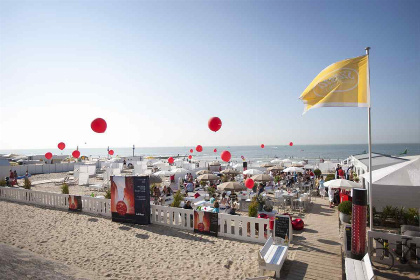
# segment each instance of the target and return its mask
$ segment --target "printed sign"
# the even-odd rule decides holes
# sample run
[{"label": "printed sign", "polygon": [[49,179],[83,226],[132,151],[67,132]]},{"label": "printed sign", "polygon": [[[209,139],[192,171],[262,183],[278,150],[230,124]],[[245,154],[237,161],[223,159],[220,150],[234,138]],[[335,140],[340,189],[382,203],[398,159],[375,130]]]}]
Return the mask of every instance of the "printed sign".
[{"label": "printed sign", "polygon": [[112,220],[118,222],[124,222],[142,224],[150,224],[150,196],[149,177],[147,176],[130,177],[122,176],[111,176],[111,204]]},{"label": "printed sign", "polygon": [[216,236],[217,236],[218,230],[218,214],[216,213],[200,211],[194,211],[194,232],[207,235]]},{"label": "printed sign", "polygon": [[286,243],[288,243],[290,238],[290,232],[289,234],[290,224],[290,217],[285,215],[280,215],[282,216],[276,216],[275,219],[274,235],[276,242],[280,243],[283,241],[278,242],[279,238],[285,242]]},{"label": "printed sign", "polygon": [[81,196],[69,195],[68,200],[69,207],[69,211],[81,212],[82,210],[82,203]]}]

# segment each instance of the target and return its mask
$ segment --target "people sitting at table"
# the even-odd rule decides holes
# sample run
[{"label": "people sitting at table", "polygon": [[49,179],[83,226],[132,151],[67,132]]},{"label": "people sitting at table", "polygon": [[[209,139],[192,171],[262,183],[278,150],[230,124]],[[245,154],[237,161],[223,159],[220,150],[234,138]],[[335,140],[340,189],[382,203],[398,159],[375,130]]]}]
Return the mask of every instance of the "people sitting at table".
[{"label": "people sitting at table", "polygon": [[183,209],[193,209],[191,205],[191,201],[188,201],[184,204]]},{"label": "people sitting at table", "polygon": [[264,186],[261,182],[258,186],[257,193],[258,196],[262,194],[263,191],[264,193]]},{"label": "people sitting at table", "polygon": [[213,205],[213,209],[212,212],[215,213],[219,213],[219,202],[217,201],[215,201]]},{"label": "people sitting at table", "polygon": [[235,202],[237,201],[237,195],[234,190],[232,190],[230,195],[229,196],[229,204],[231,204],[231,205]]},{"label": "people sitting at table", "polygon": [[191,182],[189,182],[186,184],[185,191],[186,189],[186,193],[191,192],[195,191],[194,190],[194,184]]},{"label": "people sitting at table", "polygon": [[213,194],[211,198],[210,199],[210,203],[214,203],[216,199],[216,194]]}]

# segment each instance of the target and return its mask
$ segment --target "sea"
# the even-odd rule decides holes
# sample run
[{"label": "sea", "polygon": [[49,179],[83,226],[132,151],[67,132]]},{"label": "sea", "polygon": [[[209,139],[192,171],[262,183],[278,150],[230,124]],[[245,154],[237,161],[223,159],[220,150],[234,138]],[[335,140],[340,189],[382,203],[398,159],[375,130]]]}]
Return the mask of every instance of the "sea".
[{"label": "sea", "polygon": [[[299,160],[305,159],[312,162],[322,159],[326,160],[339,161],[346,159],[351,155],[363,154],[368,151],[368,144],[353,144],[349,145],[339,144],[333,145],[266,145],[263,149],[259,146],[203,146],[203,151],[199,154],[194,147],[136,147],[134,151],[135,156],[154,157],[160,157],[164,158],[170,156],[185,157],[191,154],[195,160],[216,160],[220,158],[220,153],[225,150],[229,151],[232,156],[232,161],[263,161],[278,158],[282,159],[289,158]],[[407,144],[402,143],[398,144],[376,144],[372,145],[372,152],[395,156],[405,156],[420,155],[420,143],[413,143]],[[70,155],[76,148],[67,148],[62,151],[57,148],[53,149],[28,149],[0,150],[0,154],[38,155],[42,155],[48,152],[58,155]],[[107,148],[87,148],[79,147],[80,154],[91,157],[103,157],[107,156]],[[133,155],[133,147],[124,147],[122,148],[112,148],[114,151],[114,156],[127,157]],[[191,148],[194,152],[190,153]],[[213,151],[217,148],[217,152]]]}]

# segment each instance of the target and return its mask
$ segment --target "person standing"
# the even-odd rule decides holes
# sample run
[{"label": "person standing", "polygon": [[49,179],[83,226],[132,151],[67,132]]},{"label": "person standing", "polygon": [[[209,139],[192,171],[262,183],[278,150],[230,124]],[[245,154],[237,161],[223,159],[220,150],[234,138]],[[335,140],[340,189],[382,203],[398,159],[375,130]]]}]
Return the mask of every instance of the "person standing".
[{"label": "person standing", "polygon": [[322,198],[326,197],[325,196],[325,190],[326,192],[324,184],[325,182],[323,176],[321,176],[319,182],[318,181],[319,187],[319,192]]}]

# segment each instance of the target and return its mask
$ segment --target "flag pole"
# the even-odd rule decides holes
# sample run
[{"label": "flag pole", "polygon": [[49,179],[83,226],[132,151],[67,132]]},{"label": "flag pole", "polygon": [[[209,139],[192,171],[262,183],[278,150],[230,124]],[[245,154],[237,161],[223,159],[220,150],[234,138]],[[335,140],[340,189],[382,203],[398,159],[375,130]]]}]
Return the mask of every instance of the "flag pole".
[{"label": "flag pole", "polygon": [[372,191],[372,162],[371,135],[371,115],[370,94],[370,72],[369,57],[369,53],[370,47],[366,47],[365,50],[366,50],[366,54],[368,58],[368,79],[369,97],[368,118],[368,138],[369,160],[369,183],[368,187],[369,199],[369,215],[370,229],[372,232],[373,228],[373,212]]}]

